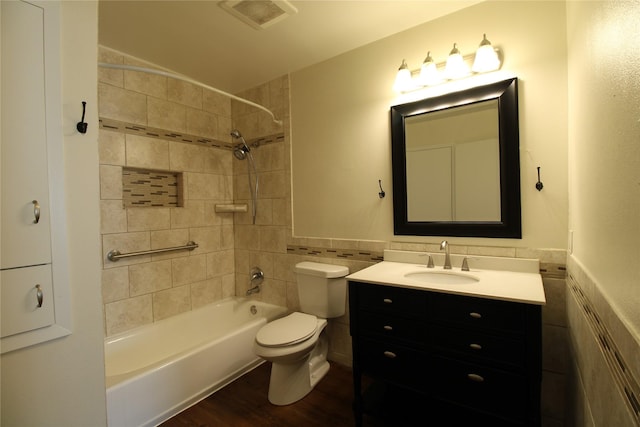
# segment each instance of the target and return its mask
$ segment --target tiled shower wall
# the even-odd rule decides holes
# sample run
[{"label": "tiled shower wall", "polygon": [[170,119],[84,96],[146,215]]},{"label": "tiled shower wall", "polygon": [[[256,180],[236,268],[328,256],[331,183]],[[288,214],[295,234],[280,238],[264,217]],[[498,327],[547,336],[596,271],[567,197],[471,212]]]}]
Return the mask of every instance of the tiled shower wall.
[{"label": "tiled shower wall", "polygon": [[[218,203],[231,203],[233,199],[233,167],[229,133],[231,129],[231,104],[228,98],[188,84],[149,74],[128,71],[100,69],[99,80],[100,149],[101,227],[104,262],[102,281],[106,335],[110,335],[177,314],[235,294],[233,259],[234,255],[233,214],[216,214],[213,207]],[[178,172],[182,177],[184,206],[123,208],[122,169],[126,167]],[[192,251],[179,251],[156,255],[132,257],[113,262],[106,259],[106,253],[115,249],[123,253],[185,245],[191,239],[200,246]],[[147,65],[106,49],[100,49],[100,62]]]}]

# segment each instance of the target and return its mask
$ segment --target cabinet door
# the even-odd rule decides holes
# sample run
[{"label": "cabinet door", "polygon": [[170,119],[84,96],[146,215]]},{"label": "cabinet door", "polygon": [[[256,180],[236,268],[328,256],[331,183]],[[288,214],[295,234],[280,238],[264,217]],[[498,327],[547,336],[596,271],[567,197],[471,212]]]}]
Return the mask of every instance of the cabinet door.
[{"label": "cabinet door", "polygon": [[43,10],[39,7],[20,1],[1,2],[2,30],[1,40],[2,70],[1,96],[2,100],[1,179],[2,206],[0,267],[4,269],[30,265],[51,263],[47,153],[45,101],[45,83]]},{"label": "cabinet door", "polygon": [[54,323],[54,308],[53,291],[50,265],[43,265],[2,271],[0,280],[2,284],[1,317],[1,336],[4,337],[48,326]]}]

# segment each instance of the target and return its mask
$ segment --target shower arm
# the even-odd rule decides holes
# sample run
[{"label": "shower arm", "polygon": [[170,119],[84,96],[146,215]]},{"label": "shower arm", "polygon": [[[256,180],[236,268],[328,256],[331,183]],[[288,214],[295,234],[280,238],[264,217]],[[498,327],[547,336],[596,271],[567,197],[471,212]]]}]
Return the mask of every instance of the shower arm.
[{"label": "shower arm", "polygon": [[117,69],[142,72],[159,75],[184,81],[223,95],[235,100],[249,105],[264,111],[268,113],[272,118],[273,122],[279,125],[283,124],[282,120],[277,119],[275,115],[272,111],[261,105],[213,87],[199,82],[188,77],[182,75],[149,68],[130,65],[104,63],[100,62],[97,66],[104,68]]}]

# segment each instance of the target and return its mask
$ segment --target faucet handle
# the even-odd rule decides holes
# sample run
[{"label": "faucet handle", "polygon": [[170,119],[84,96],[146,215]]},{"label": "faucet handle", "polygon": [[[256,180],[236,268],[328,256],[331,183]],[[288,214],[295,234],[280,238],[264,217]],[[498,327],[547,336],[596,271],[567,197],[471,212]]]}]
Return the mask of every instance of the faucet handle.
[{"label": "faucet handle", "polygon": [[470,271],[469,268],[468,262],[468,258],[466,257],[462,260],[461,271]]},{"label": "faucet handle", "polygon": [[433,258],[429,253],[428,256],[427,268],[433,268],[435,267],[434,263]]}]

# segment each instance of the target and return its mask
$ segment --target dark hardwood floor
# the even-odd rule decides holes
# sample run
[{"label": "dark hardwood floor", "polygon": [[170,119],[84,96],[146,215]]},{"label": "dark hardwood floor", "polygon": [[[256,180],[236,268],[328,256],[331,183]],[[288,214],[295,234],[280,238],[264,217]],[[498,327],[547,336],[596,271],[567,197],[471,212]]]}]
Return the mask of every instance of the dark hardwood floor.
[{"label": "dark hardwood floor", "polygon": [[271,363],[265,363],[252,371],[190,408],[175,416],[161,425],[165,427],[209,427],[213,426],[252,427],[303,427],[328,427],[355,426],[352,409],[353,393],[352,371],[348,368],[332,362],[330,372],[320,382],[309,395],[294,404],[286,406],[275,406],[269,403],[267,397]]}]

